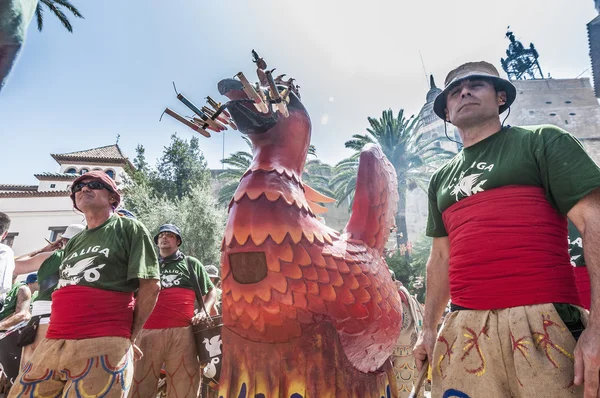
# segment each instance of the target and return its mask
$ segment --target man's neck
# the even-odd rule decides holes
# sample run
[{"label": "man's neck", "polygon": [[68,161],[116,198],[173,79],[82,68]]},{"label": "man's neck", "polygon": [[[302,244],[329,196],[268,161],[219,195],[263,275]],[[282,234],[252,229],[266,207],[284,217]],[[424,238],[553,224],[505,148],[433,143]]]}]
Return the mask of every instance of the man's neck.
[{"label": "man's neck", "polygon": [[499,118],[493,118],[477,125],[460,128],[459,126],[458,130],[464,146],[466,148],[474,145],[479,142],[500,131],[502,127]]},{"label": "man's neck", "polygon": [[177,249],[170,251],[166,252],[162,250],[159,249],[159,253],[162,259],[163,258],[167,258],[171,256],[177,252],[179,250]]},{"label": "man's neck", "polygon": [[92,211],[84,212],[87,224],[88,229],[93,229],[101,225],[108,220],[112,213],[109,208],[105,210]]}]

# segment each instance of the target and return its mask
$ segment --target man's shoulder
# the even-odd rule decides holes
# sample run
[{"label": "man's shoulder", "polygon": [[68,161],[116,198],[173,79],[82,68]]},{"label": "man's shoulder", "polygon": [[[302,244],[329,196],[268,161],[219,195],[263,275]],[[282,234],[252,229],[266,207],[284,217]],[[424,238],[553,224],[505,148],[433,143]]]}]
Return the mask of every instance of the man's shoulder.
[{"label": "man's shoulder", "polygon": [[548,124],[542,124],[544,125],[521,126],[513,126],[508,130],[512,135],[527,136],[531,137],[535,139],[540,139],[546,141],[557,138],[563,136],[571,136],[571,134],[561,128],[560,127]]},{"label": "man's shoulder", "polygon": [[10,246],[0,243],[0,256],[10,256],[14,257],[14,253],[12,248]]},{"label": "man's shoulder", "polygon": [[121,216],[113,215],[115,218],[115,228],[119,229],[128,233],[137,234],[145,234],[150,235],[147,229],[143,223],[135,219],[130,218]]},{"label": "man's shoulder", "polygon": [[203,266],[202,262],[196,258],[192,256],[186,255],[185,258],[188,262],[189,260],[191,264]]}]

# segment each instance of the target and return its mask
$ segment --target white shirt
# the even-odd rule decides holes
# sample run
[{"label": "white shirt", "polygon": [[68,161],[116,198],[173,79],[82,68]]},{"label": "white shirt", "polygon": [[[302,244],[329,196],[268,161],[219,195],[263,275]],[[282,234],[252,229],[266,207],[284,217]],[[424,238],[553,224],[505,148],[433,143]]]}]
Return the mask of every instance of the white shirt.
[{"label": "white shirt", "polygon": [[13,250],[9,246],[0,243],[0,298],[3,299],[8,291],[11,289],[14,269],[15,269],[14,254]]}]

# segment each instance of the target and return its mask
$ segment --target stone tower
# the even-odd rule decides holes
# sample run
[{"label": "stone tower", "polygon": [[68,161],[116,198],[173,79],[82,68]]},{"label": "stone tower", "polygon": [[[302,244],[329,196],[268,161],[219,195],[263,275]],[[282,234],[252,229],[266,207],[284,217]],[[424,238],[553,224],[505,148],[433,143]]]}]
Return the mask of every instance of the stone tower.
[{"label": "stone tower", "polygon": [[[409,242],[414,242],[424,233],[426,225],[428,209],[428,203],[427,194],[421,188],[414,186],[409,186],[406,197],[406,215],[408,238]],[[425,140],[445,136],[444,121],[437,116],[433,110],[433,103],[438,94],[443,91],[435,85],[434,76],[430,76],[430,88],[426,95],[426,102],[421,109],[419,113],[419,121],[415,130],[415,134],[423,136]],[[453,142],[445,138],[432,144],[452,152],[456,153],[462,145],[460,143],[460,138],[455,127],[448,123],[446,126],[448,136],[453,140],[458,142]]]}]

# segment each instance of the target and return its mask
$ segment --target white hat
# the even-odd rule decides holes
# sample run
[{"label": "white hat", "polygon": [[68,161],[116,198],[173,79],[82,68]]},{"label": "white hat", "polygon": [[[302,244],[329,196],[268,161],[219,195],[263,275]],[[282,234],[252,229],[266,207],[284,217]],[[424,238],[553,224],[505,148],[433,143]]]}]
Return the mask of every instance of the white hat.
[{"label": "white hat", "polygon": [[67,227],[67,228],[65,232],[63,233],[61,237],[66,239],[70,239],[85,229],[85,226],[81,224],[72,224]]}]

